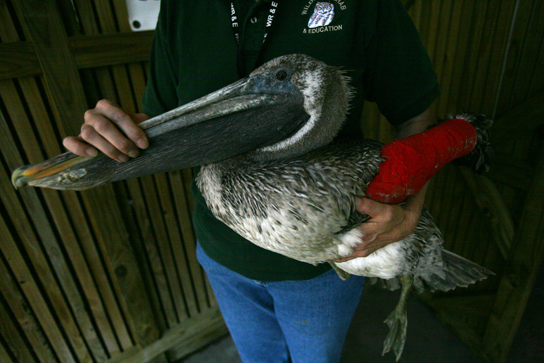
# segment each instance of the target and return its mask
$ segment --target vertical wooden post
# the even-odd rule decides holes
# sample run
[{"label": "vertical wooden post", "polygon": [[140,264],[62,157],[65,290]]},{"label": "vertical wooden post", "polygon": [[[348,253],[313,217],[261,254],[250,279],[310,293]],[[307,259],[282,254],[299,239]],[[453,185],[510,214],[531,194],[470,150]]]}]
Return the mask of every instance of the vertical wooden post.
[{"label": "vertical wooden post", "polygon": [[[79,135],[83,112],[88,108],[75,60],[69,48],[68,39],[55,0],[19,0],[15,2],[22,17],[23,24],[32,41],[43,72],[46,90],[56,118],[60,121],[62,135]],[[102,250],[107,252],[107,264],[111,276],[115,276],[117,281],[115,285],[118,292],[123,298],[124,309],[128,315],[128,320],[137,344],[144,346],[159,338],[159,330],[154,319],[147,295],[129,239],[127,230],[120,215],[113,189],[110,185],[101,188],[81,193]]]}]

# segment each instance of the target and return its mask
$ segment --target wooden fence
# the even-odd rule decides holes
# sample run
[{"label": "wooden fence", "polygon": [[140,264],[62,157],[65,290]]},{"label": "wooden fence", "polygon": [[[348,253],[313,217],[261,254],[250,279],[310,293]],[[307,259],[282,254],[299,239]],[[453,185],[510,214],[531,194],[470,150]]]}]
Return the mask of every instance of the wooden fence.
[{"label": "wooden fence", "polygon": [[491,362],[505,362],[544,254],[544,103],[544,1],[478,0],[444,1],[409,1],[410,12],[418,28],[438,74],[443,92],[435,107],[438,115],[468,111],[482,112],[495,119],[492,141],[496,155],[491,172],[485,176],[477,176],[455,167],[447,167],[434,178],[429,193],[428,204],[445,236],[447,248],[489,268],[495,272],[497,276],[475,286],[450,293],[424,297],[443,321],[451,326],[466,344],[482,357]]},{"label": "wooden fence", "polygon": [[[61,139],[66,135],[78,135],[83,111],[105,97],[136,113],[146,80],[151,32],[131,33],[123,0],[0,0],[0,362],[172,362],[227,332],[210,289],[194,255],[195,241],[191,221],[190,171],[186,170],[120,182],[85,192],[62,192],[29,188],[14,191],[8,176],[19,165],[38,162],[61,152]],[[405,2],[422,36],[440,78],[443,93],[435,107],[439,115],[470,110],[484,113],[497,119],[493,139],[497,155],[493,171],[479,178],[456,167],[447,167],[434,178],[427,203],[446,237],[447,247],[493,270],[497,276],[471,288],[450,293],[422,296],[476,353],[493,362],[504,362],[544,253],[543,249],[544,151],[542,147],[544,110],[544,5],[542,0],[413,0]],[[367,106],[362,126],[368,137],[389,141],[393,131],[372,104]]]},{"label": "wooden fence", "polygon": [[16,191],[9,185],[9,172],[19,164],[32,163],[59,154],[62,136],[78,134],[83,112],[101,98],[113,100],[129,111],[137,112],[145,84],[151,33],[130,33],[124,1],[90,1],[46,1],[30,1],[0,2],[0,31],[2,63],[0,86],[0,126],[2,130],[2,201],[0,227],[2,257],[0,263],[2,269],[0,310],[1,316],[0,362],[102,362],[106,361],[141,362],[157,357],[157,361],[167,361],[163,353],[170,349],[168,356],[172,360],[194,350],[226,332],[212,295],[194,255],[195,241],[191,224],[190,170],[133,180],[82,193],[27,189]]}]

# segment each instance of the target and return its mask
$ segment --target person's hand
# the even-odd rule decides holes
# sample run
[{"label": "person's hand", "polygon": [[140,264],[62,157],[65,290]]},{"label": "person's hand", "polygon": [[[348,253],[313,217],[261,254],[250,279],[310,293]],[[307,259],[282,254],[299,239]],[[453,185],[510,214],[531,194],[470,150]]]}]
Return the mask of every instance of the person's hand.
[{"label": "person's hand", "polygon": [[[355,198],[356,204],[356,210],[371,217],[360,226],[363,235],[362,242],[354,248],[352,254],[335,262],[341,262],[360,257],[366,257],[375,251],[389,244],[403,239],[413,232],[417,225],[423,209],[426,191],[429,183],[424,181],[417,188],[407,187],[406,174],[416,172],[416,168],[407,168],[404,162],[399,163],[395,155],[402,154],[402,150],[396,150],[398,143],[389,143],[392,152],[384,156],[388,159],[380,164],[380,173],[371,181],[366,190],[367,198]],[[422,113],[409,120],[397,126],[397,139],[405,139],[415,135],[416,143],[428,137],[420,134],[436,121],[433,111],[429,108]],[[412,160],[421,160],[417,156]],[[385,166],[384,171],[381,166]],[[404,201],[401,205],[397,204]]]},{"label": "person's hand", "polygon": [[137,124],[138,124],[150,118],[144,113],[132,114],[127,113],[115,104],[107,100],[100,100],[94,109],[87,110],[84,115],[84,123],[81,128],[81,134],[77,137],[71,136],[67,137],[63,140],[63,144],[67,149],[75,154],[82,156],[96,156],[98,153],[97,149],[101,151],[107,156],[120,162],[128,161],[130,157],[137,157],[139,154],[139,149],[144,149],[148,147],[148,140],[145,133]]},{"label": "person's hand", "polygon": [[366,257],[375,251],[385,246],[390,243],[399,241],[403,239],[413,232],[419,220],[423,207],[422,198],[414,196],[413,200],[408,200],[402,205],[393,205],[381,203],[367,198],[356,198],[356,210],[371,217],[359,227],[363,234],[362,242],[355,247],[351,255],[341,259],[335,260],[335,262],[344,262],[359,257]]}]

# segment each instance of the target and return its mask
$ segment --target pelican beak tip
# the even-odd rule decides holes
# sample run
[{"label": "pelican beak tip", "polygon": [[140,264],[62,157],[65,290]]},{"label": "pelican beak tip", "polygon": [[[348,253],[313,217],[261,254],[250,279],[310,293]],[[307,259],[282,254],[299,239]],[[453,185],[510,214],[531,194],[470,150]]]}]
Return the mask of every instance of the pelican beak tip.
[{"label": "pelican beak tip", "polygon": [[27,186],[27,182],[22,175],[24,174],[24,171],[28,168],[25,166],[16,169],[12,174],[11,178],[12,184],[16,190],[21,187]]}]

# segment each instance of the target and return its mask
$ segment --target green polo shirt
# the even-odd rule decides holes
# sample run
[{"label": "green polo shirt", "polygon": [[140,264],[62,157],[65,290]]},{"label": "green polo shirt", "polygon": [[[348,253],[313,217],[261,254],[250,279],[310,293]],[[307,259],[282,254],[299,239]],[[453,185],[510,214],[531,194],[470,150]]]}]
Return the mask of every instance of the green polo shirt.
[{"label": "green polo shirt", "polygon": [[[365,99],[377,103],[381,111],[393,125],[399,124],[425,111],[440,93],[436,75],[415,27],[400,0],[363,0],[319,2],[312,0],[276,0],[277,8],[264,45],[263,40],[270,13],[270,0],[233,0],[240,29],[240,46],[245,74],[249,74],[254,68],[277,56],[294,53],[306,54],[332,65],[342,67],[350,78],[355,94],[342,134],[360,133],[360,119]],[[214,0],[198,2],[162,0],[160,13],[151,51],[149,79],[143,101],[145,114],[154,116],[191,101],[237,80],[237,46],[232,29],[230,0]],[[194,184],[192,190],[195,197],[194,224],[198,239],[205,252],[217,262],[249,278],[265,281],[298,280],[316,277],[331,268],[326,264],[315,266],[297,261],[257,247],[237,234],[213,216],[207,207],[201,194]]]}]

